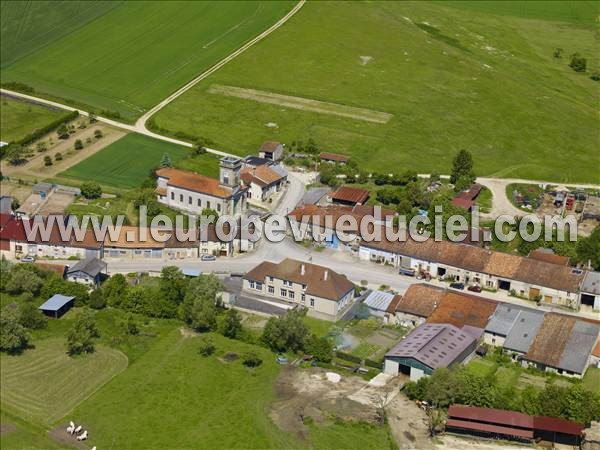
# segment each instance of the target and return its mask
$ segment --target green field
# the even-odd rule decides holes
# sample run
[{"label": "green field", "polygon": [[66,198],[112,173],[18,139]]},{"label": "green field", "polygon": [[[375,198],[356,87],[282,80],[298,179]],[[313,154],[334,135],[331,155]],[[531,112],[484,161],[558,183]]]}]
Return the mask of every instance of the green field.
[{"label": "green field", "polygon": [[[125,2],[117,4],[100,4],[94,7],[78,1],[71,6],[65,1],[56,8],[52,1],[33,7],[35,13],[31,13],[31,3],[9,2],[2,2],[3,42],[5,22],[10,24],[11,35],[2,48],[2,82],[21,82],[52,96],[74,100],[77,104],[88,105],[96,109],[117,112],[126,120],[133,120],[172,92],[277,21],[292,7],[293,2],[183,2]],[[43,46],[46,35],[59,38]],[[45,22],[48,14],[52,17],[51,23]]]},{"label": "green field", "polygon": [[127,367],[127,357],[121,352],[99,345],[93,354],[79,358],[72,358],[66,355],[65,339],[48,339],[36,343],[35,349],[28,350],[22,355],[12,356],[2,355],[0,360],[2,377],[0,398],[4,409],[26,420],[49,426],[62,417],[101,386]]},{"label": "green field", "polygon": [[128,134],[97,153],[59,174],[58,177],[77,180],[81,182],[92,180],[106,186],[117,188],[131,188],[139,186],[149,175],[152,169],[158,167],[163,154],[168,153],[173,163],[189,155],[189,149],[170,143],[153,139],[139,134]]},{"label": "green field", "polygon": [[68,113],[62,110],[52,109],[29,103],[16,100],[4,96],[1,97],[0,114],[0,140],[7,142],[16,141],[26,136],[35,130],[41,128],[58,119],[62,116],[66,116]]},{"label": "green field", "polygon": [[[452,158],[458,149],[469,149],[474,155],[477,174],[563,181],[599,182],[598,115],[599,84],[588,77],[600,67],[592,2],[560,4],[547,11],[543,5],[527,7],[520,3],[470,6],[464,2],[449,7],[439,3],[415,2],[308,2],[286,25],[177,99],[154,117],[157,127],[190,133],[213,140],[217,148],[242,155],[256,150],[264,140],[273,139],[287,143],[312,137],[322,149],[352,155],[362,167],[375,170],[400,170],[408,168],[423,172],[449,173]],[[576,73],[568,67],[569,55],[577,51],[588,59],[587,74]],[[341,116],[344,106],[369,110],[362,119]],[[369,122],[369,117],[383,114],[393,115],[387,123]],[[315,112],[314,101],[326,102],[322,112]],[[555,58],[552,54],[557,47],[563,48],[563,58]]]},{"label": "green field", "polygon": [[57,40],[96,19],[119,5],[121,1],[33,1],[3,1],[1,7],[1,33],[0,38],[1,64],[2,68],[27,55]]}]

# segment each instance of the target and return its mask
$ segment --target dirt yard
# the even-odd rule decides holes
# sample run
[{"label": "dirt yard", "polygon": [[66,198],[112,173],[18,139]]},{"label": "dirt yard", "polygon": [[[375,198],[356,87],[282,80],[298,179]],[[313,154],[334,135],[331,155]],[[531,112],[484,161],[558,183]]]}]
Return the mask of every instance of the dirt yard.
[{"label": "dirt yard", "polygon": [[[37,180],[51,178],[96,153],[125,135],[123,131],[98,123],[88,126],[84,129],[78,128],[77,124],[84,119],[79,118],[71,123],[75,126],[75,132],[66,140],[59,140],[55,132],[51,132],[29,146],[34,152],[34,156],[25,163],[18,166],[13,166],[4,161],[1,165],[2,173],[11,178],[17,178]],[[41,152],[36,152],[37,142],[44,142],[48,150]],[[74,144],[77,139],[81,140],[84,146],[83,150],[74,150]],[[51,156],[54,165],[44,166],[44,156]],[[100,130],[104,136],[98,140],[94,137],[95,130]],[[61,153],[63,159],[59,161],[54,160],[56,153]]]},{"label": "dirt yard", "polygon": [[28,198],[31,193],[31,186],[29,185],[3,180],[0,184],[0,191],[1,195],[6,196],[11,196],[17,199],[21,204]]},{"label": "dirt yard", "polygon": [[376,423],[378,410],[385,402],[390,425],[400,448],[432,448],[427,435],[426,421],[416,419],[422,411],[413,403],[409,401],[398,391],[404,379],[397,377],[390,380],[384,374],[369,382],[357,376],[342,376],[340,381],[335,383],[327,379],[326,370],[319,368],[301,369],[291,366],[285,366],[282,371],[275,385],[275,391],[278,399],[273,405],[270,416],[274,423],[284,431],[296,434],[301,439],[305,439],[309,428],[304,424],[304,420],[309,417],[317,424],[324,423],[328,418],[335,416],[345,420],[361,421]]},{"label": "dirt yard", "polygon": [[53,192],[47,199],[47,200],[39,210],[37,213],[45,217],[52,214],[63,214],[68,206],[73,202],[75,198],[73,194],[67,193],[57,192]]}]

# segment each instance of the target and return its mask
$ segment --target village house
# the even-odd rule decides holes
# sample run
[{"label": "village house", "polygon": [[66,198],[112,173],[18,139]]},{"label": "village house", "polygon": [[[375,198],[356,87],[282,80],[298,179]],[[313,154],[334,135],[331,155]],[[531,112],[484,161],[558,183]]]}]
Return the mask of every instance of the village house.
[{"label": "village house", "polygon": [[248,187],[248,199],[254,200],[262,202],[266,201],[276,193],[280,191],[285,184],[287,179],[287,174],[285,170],[279,166],[259,165],[260,166],[242,169],[240,177],[244,185]]},{"label": "village house", "polygon": [[438,306],[446,292],[445,289],[438,287],[422,283],[411,284],[404,294],[399,297],[401,297],[395,308],[395,320],[397,324],[406,327],[414,327],[423,324]]},{"label": "village house", "polygon": [[243,279],[243,290],[248,293],[289,303],[309,309],[307,314],[321,319],[336,321],[351,307],[354,301],[354,284],[343,275],[337,273],[328,268],[310,263],[289,259],[285,259],[279,263],[263,262],[247,273]]},{"label": "village house", "polygon": [[432,238],[424,242],[418,242],[408,238],[405,242],[393,241],[384,240],[369,242],[361,241],[359,245],[359,257],[365,260],[383,262],[411,272],[446,280],[478,285],[493,290],[502,290],[516,296],[520,296],[550,304],[565,306],[575,309],[579,308],[579,293],[580,285],[584,278],[584,271],[567,266],[490,250],[466,244],[447,241],[436,242]]},{"label": "village house", "polygon": [[66,270],[66,278],[68,281],[72,281],[88,285],[94,288],[98,287],[105,277],[107,279],[107,263],[95,257],[90,257],[76,263],[76,264]]},{"label": "village house", "polygon": [[278,161],[283,159],[283,154],[284,150],[283,146],[280,142],[274,141],[265,141],[261,146],[259,153],[259,157],[269,160],[274,161]]},{"label": "village house", "polygon": [[322,161],[334,164],[339,164],[344,165],[348,163],[350,159],[351,158],[345,155],[327,152],[320,152],[319,157]]},{"label": "village house", "polygon": [[600,272],[592,271],[587,271],[581,284],[580,290],[581,292],[581,303],[582,307],[596,311],[600,310]]},{"label": "village house", "polygon": [[462,191],[456,195],[453,199],[451,203],[453,205],[466,210],[469,211],[476,205],[475,201],[478,196],[483,188],[483,186],[475,182],[469,189]]},{"label": "village house", "polygon": [[485,328],[484,343],[496,347],[501,346],[509,353],[513,355],[513,359],[523,355],[527,352],[543,321],[545,312],[508,303],[499,304],[487,325]]},{"label": "village house", "polygon": [[248,189],[241,184],[240,175],[242,163],[240,159],[232,157],[223,157],[220,161],[220,176],[218,180],[191,172],[172,168],[161,168],[156,171],[157,179],[156,195],[159,202],[173,208],[192,214],[199,215],[205,209],[213,209],[220,215],[240,215],[247,209],[247,202],[246,198]]}]

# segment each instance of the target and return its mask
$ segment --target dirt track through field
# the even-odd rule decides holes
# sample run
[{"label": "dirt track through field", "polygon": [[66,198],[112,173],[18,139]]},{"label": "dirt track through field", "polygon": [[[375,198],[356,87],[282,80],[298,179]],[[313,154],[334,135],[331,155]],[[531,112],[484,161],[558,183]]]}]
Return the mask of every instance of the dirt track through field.
[{"label": "dirt track through field", "polygon": [[239,98],[301,110],[345,117],[364,121],[385,124],[394,116],[387,113],[339,104],[326,102],[310,99],[279,94],[264,91],[214,84],[208,90],[209,93]]}]

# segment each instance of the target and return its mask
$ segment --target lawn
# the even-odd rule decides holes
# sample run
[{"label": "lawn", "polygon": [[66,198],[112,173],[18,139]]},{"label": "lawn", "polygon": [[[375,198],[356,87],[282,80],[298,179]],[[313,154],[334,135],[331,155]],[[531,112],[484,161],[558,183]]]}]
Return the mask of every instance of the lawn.
[{"label": "lawn", "polygon": [[69,114],[63,110],[45,107],[35,104],[16,100],[3,96],[1,97],[0,118],[0,140],[6,142],[16,141],[26,136],[35,130],[43,127],[60,118]]},{"label": "lawn", "polygon": [[4,409],[26,420],[45,425],[50,425],[65,415],[75,406],[116,375],[127,367],[128,359],[122,352],[98,345],[94,354],[73,358],[66,355],[65,339],[54,338],[35,342],[35,348],[25,351],[22,355],[10,356],[2,354],[0,360],[2,378],[0,398]]},{"label": "lawn", "polygon": [[[21,82],[51,96],[72,100],[77,104],[117,113],[126,120],[132,121],[174,91],[279,20],[293,6],[294,2],[219,2],[215,1],[195,2],[174,1],[170,2],[122,2],[118,4],[101,4],[90,8],[82,2],[60,4],[56,12],[53,1],[37,5],[31,14],[28,5],[19,6],[11,2],[2,2],[2,14],[3,42],[5,37],[5,23],[11,23],[6,55],[4,42],[2,49],[2,82]],[[42,45],[49,35],[51,43]],[[46,23],[48,14],[52,19]]]},{"label": "lawn", "polygon": [[190,150],[184,147],[136,134],[128,134],[97,153],[59,174],[59,178],[73,179],[82,182],[92,180],[109,187],[126,189],[139,186],[149,175],[151,170],[158,167],[164,153],[168,153],[174,164],[190,154]]},{"label": "lawn", "polygon": [[[599,68],[594,23],[572,19],[589,15],[590,3],[569,2],[569,6],[556,6],[550,18],[540,7],[504,9],[498,6],[498,14],[489,14],[481,8],[452,7],[439,3],[415,2],[308,2],[285,26],[177,99],[153,117],[157,127],[202,136],[215,142],[215,148],[242,155],[255,151],[263,141],[273,139],[288,143],[312,137],[322,149],[351,155],[365,169],[384,170],[410,168],[420,172],[449,173],[454,154],[461,148],[473,152],[476,174],[557,181],[599,182],[600,154],[597,150],[597,112],[598,84],[588,77]],[[570,55],[576,51],[587,57],[588,66],[586,74],[575,73],[568,65]],[[344,117],[337,113],[345,106],[368,111],[361,117]],[[392,115],[388,122],[366,120],[374,114]],[[563,58],[553,57],[555,48],[563,48]],[[564,15],[564,23],[554,20]]]}]

